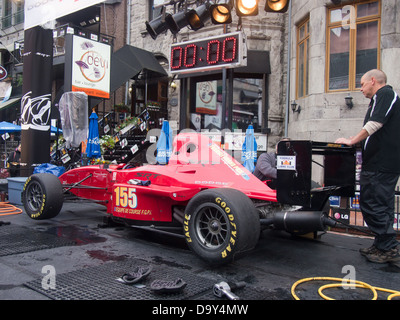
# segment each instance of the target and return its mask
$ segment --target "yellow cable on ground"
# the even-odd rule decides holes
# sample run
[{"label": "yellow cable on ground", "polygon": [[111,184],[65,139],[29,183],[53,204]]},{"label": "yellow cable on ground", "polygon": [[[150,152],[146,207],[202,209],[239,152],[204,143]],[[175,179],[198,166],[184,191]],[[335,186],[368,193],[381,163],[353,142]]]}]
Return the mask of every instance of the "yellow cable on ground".
[{"label": "yellow cable on ground", "polygon": [[347,279],[330,277],[314,277],[310,278],[305,278],[298,281],[294,283],[291,289],[292,296],[297,300],[301,299],[296,295],[295,290],[298,285],[305,282],[316,281],[340,281],[339,285],[338,283],[324,285],[319,288],[318,292],[321,297],[327,300],[335,300],[325,295],[322,291],[329,288],[338,287],[344,287],[344,286],[364,288],[371,290],[373,296],[372,300],[377,300],[378,295],[377,291],[381,291],[389,293],[393,293],[386,299],[390,300],[395,297],[400,297],[400,291],[376,287],[370,285],[365,282]]},{"label": "yellow cable on ground", "polygon": [[16,207],[12,205],[7,202],[0,202],[0,216],[4,216],[18,214],[22,213],[22,209]]}]

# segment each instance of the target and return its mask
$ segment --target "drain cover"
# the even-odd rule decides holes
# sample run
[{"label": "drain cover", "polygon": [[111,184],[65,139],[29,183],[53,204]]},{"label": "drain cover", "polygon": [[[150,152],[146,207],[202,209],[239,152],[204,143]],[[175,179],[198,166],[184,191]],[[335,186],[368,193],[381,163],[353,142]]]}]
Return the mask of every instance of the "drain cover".
[{"label": "drain cover", "polygon": [[[42,279],[38,279],[24,284],[24,285],[54,300],[160,300],[164,300],[197,299],[207,292],[212,292],[214,282],[208,279],[198,276],[187,270],[161,265],[152,266],[152,270],[148,277],[138,284],[132,285],[128,285],[117,280],[123,275],[140,266],[148,266],[148,262],[130,259],[130,260],[107,263],[99,266],[86,268],[63,274],[57,274],[55,289],[43,289],[41,283]],[[150,284],[155,280],[165,280],[172,281],[178,278],[183,279],[187,284],[185,288],[181,291],[176,293],[156,293],[150,288]]]},{"label": "drain cover", "polygon": [[33,230],[25,227],[13,225],[0,226],[0,256],[4,256],[33,251],[58,247],[72,245],[76,243],[72,240],[64,239],[48,233]]}]

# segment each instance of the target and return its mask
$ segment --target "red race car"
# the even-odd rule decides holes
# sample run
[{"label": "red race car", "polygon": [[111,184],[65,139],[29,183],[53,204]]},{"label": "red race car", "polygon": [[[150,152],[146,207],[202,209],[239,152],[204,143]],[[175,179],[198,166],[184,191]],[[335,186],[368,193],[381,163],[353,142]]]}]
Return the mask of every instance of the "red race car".
[{"label": "red race car", "polygon": [[[279,166],[276,191],[272,189],[264,182],[260,181],[231,156],[206,136],[195,133],[181,133],[175,137],[172,155],[167,165],[148,165],[127,169],[125,164],[115,165],[92,165],[69,170],[59,177],[48,173],[34,174],[27,179],[22,194],[22,201],[28,215],[33,219],[45,219],[55,217],[60,211],[64,202],[73,196],[102,203],[113,220],[133,226],[183,234],[190,249],[206,261],[215,264],[229,262],[240,253],[250,250],[256,245],[262,228],[275,228],[301,234],[326,230],[327,225],[333,224],[324,211],[330,195],[354,196],[355,154],[354,149],[338,145],[305,141],[283,141],[278,144],[278,158]],[[311,189],[311,166],[314,154],[322,158],[324,171],[324,187]]]}]

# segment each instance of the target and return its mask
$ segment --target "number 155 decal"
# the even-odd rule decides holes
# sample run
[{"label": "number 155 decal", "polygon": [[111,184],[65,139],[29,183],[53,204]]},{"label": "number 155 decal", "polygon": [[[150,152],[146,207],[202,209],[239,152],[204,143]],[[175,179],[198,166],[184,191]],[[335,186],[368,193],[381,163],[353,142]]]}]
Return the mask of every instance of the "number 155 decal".
[{"label": "number 155 decal", "polygon": [[137,207],[137,201],[136,188],[124,187],[117,187],[114,189],[115,199],[115,206],[120,207],[128,207],[133,209]]}]

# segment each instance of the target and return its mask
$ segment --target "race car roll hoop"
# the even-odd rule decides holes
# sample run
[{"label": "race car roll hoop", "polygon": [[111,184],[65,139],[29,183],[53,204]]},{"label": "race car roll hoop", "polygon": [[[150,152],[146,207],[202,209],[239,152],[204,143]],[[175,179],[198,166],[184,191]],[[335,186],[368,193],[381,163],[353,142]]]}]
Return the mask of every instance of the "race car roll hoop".
[{"label": "race car roll hoop", "polygon": [[[46,219],[54,217],[60,212],[64,201],[72,196],[104,204],[111,220],[134,227],[146,228],[153,231],[168,232],[184,237],[189,248],[205,261],[214,264],[230,262],[241,253],[251,250],[256,246],[262,228],[274,228],[296,234],[324,231],[337,222],[328,217],[329,195],[348,197],[355,196],[355,149],[334,144],[306,141],[283,141],[279,143],[277,159],[278,167],[277,190],[273,190],[253,175],[229,154],[211,141],[207,136],[196,133],[181,133],[175,137],[172,155],[167,165],[147,165],[128,169],[125,165],[96,165],[71,169],[59,177],[45,173],[30,176],[23,187],[22,198],[26,213],[33,219]],[[312,184],[312,167],[322,171],[323,186],[315,188]]]},{"label": "race car roll hoop", "polygon": [[[356,164],[356,150],[350,147],[329,143],[306,141],[282,141],[278,144],[277,163],[278,168],[277,179],[277,202],[301,207],[300,211],[283,211],[274,213],[273,217],[268,219],[261,219],[261,224],[268,225],[272,223],[276,228],[295,233],[304,233],[326,230],[327,226],[335,226],[337,222],[328,217],[330,196],[354,197],[355,192]],[[323,171],[323,187],[312,181],[312,167],[313,163]]]}]

